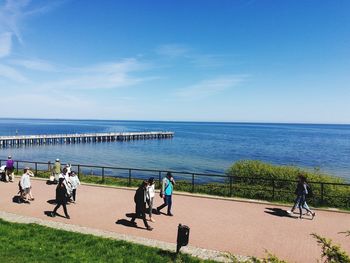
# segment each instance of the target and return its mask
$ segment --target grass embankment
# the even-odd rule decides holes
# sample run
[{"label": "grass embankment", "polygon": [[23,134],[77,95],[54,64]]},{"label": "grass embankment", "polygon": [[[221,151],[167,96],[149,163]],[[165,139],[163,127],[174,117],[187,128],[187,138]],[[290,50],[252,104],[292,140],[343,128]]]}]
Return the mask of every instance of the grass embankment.
[{"label": "grass embankment", "polygon": [[[323,186],[318,183],[311,183],[314,195],[314,197],[308,200],[309,204],[319,207],[333,207],[346,209],[350,209],[350,187],[346,186],[329,185],[326,183],[346,183],[343,179],[315,172],[306,171],[294,166],[278,166],[258,161],[243,160],[235,163],[228,169],[227,174],[234,177],[231,183],[227,180],[223,183],[210,183],[196,184],[192,192],[192,185],[190,181],[177,180],[176,191],[190,192],[221,196],[228,196],[262,200],[273,201],[284,203],[292,203],[296,197],[294,193],[296,186],[297,175],[302,171],[307,177],[309,182],[324,182]],[[80,174],[80,178],[82,182],[107,185],[126,186],[136,187],[140,184],[142,180],[136,179],[131,179],[130,186],[127,178],[106,177],[103,181],[101,176]],[[38,172],[38,176],[48,178],[49,172]],[[274,179],[273,183],[270,179]]]},{"label": "grass embankment", "polygon": [[212,261],[206,261],[183,254],[176,255],[175,253],[122,241],[115,240],[89,235],[58,230],[34,224],[20,224],[7,222],[0,219],[0,262],[5,262],[9,263],[14,262],[214,262]]}]

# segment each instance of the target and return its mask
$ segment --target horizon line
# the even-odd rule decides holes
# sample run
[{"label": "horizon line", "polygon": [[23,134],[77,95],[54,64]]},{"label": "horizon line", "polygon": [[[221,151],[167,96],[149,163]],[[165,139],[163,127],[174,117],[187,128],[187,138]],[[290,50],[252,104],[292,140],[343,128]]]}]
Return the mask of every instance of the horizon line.
[{"label": "horizon line", "polygon": [[110,121],[133,122],[159,122],[170,123],[168,122],[177,123],[215,123],[238,124],[269,124],[273,125],[274,124],[297,125],[350,125],[350,123],[330,123],[308,122],[282,122],[260,121],[213,121],[179,120],[143,120],[121,119],[100,119],[78,118],[40,118],[18,117],[0,117],[0,120],[43,120],[66,121]]}]

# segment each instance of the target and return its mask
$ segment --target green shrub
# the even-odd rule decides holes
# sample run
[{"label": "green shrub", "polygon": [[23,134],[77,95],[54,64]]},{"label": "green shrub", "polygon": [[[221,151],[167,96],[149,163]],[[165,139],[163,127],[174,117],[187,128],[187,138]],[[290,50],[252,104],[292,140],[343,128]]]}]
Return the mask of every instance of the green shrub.
[{"label": "green shrub", "polygon": [[296,198],[294,193],[296,186],[298,173],[303,173],[307,178],[309,183],[313,189],[314,197],[307,201],[314,206],[323,206],[345,208],[349,208],[350,204],[350,186],[332,185],[326,183],[345,184],[344,179],[322,174],[317,171],[312,172],[293,166],[279,166],[266,163],[260,161],[248,160],[243,160],[235,163],[228,169],[227,174],[234,177],[235,191],[233,195],[251,198],[255,198],[285,202],[292,202]]},{"label": "green shrub", "polygon": [[340,263],[338,262],[345,263],[350,263],[350,258],[345,252],[341,250],[340,246],[332,244],[332,240],[320,236],[314,233],[310,234],[316,239],[318,244],[322,247],[322,257],[326,260],[323,262],[328,263]]}]

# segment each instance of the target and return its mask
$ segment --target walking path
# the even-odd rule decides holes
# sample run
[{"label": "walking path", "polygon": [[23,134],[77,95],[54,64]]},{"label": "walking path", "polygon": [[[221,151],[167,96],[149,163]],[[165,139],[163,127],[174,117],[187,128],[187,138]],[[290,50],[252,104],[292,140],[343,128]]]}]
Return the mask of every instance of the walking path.
[{"label": "walking path", "polygon": [[[260,204],[177,195],[173,197],[173,209],[174,217],[155,215],[156,223],[151,223],[154,228],[151,232],[144,229],[142,221],[137,219],[138,228],[130,227],[125,224],[123,219],[128,219],[125,214],[134,212],[133,191],[125,189],[121,189],[83,185],[77,190],[77,203],[68,206],[68,211],[71,217],[70,221],[61,217],[53,218],[46,216],[44,212],[53,210],[54,205],[46,202],[55,198],[55,186],[46,184],[41,180],[32,180],[33,192],[35,199],[30,205],[13,203],[12,199],[18,189],[17,183],[6,183],[0,182],[0,211],[4,212],[38,219],[48,221],[74,225],[88,229],[95,229],[107,233],[114,233],[122,237],[130,236],[132,241],[142,240],[147,243],[150,239],[155,241],[154,245],[167,244],[176,243],[177,225],[181,223],[190,226],[190,246],[219,251],[226,251],[234,254],[261,257],[265,256],[265,249],[290,262],[315,262],[320,259],[321,251],[314,238],[309,235],[314,233],[333,239],[334,243],[340,244],[344,250],[350,253],[350,238],[338,233],[350,229],[350,214],[327,211],[316,211],[316,219],[306,218],[301,220],[295,215],[291,218],[284,213],[285,207],[272,204]],[[157,196],[155,202],[156,206],[161,203],[161,199]],[[59,213],[64,214],[60,207]],[[117,224],[118,219],[122,224]]]}]

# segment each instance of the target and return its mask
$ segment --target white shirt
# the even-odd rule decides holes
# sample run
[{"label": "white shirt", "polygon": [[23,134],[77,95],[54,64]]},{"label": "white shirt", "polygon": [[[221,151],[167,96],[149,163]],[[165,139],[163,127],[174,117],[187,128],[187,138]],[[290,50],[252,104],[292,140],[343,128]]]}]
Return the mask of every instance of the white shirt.
[{"label": "white shirt", "polygon": [[155,184],[154,184],[147,186],[146,193],[146,198],[149,199],[153,198],[155,195]]},{"label": "white shirt", "polygon": [[70,176],[69,178],[72,188],[72,189],[76,189],[78,186],[79,184],[80,186],[80,181],[78,177],[79,176]]},{"label": "white shirt", "polygon": [[31,187],[30,176],[34,176],[34,174],[32,173],[24,173],[21,178],[20,184],[23,190],[24,189],[29,188]]}]

